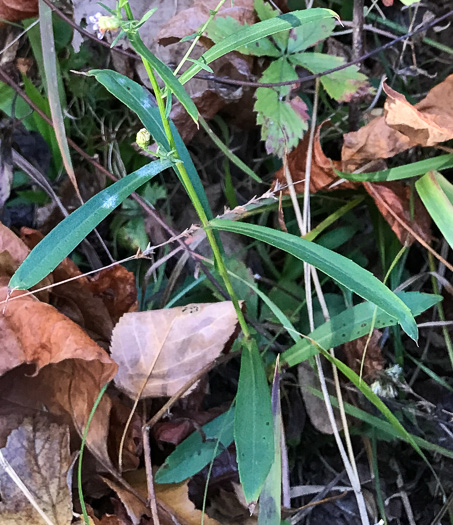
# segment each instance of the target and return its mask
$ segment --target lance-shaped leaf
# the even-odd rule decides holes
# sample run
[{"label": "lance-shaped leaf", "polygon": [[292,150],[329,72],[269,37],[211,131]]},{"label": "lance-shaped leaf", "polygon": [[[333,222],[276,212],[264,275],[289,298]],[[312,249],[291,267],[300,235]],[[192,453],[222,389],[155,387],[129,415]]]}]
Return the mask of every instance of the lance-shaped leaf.
[{"label": "lance-shaped leaf", "polygon": [[390,315],[396,318],[406,333],[415,341],[418,337],[418,329],[410,309],[399,298],[371,273],[347,258],[312,242],[300,238],[294,235],[258,225],[231,221],[220,219],[214,219],[209,223],[214,229],[243,234],[271,245],[284,251],[303,261],[307,262],[325,273],[358,295],[372,302]]},{"label": "lance-shaped leaf", "polygon": [[[290,12],[278,16],[246,27],[227,37],[204,53],[201,58],[204,63],[208,64],[230,52],[258,41],[266,37],[273,35],[282,31],[304,26],[308,27],[312,25],[337,16],[334,12],[328,9],[316,8]],[[202,69],[200,65],[194,64],[185,72],[180,76],[180,82],[183,84],[195,76]]]},{"label": "lance-shaped leaf", "polygon": [[429,213],[451,247],[453,248],[453,185],[439,173],[430,171],[416,182],[416,189]]},{"label": "lance-shaped leaf", "polygon": [[[158,143],[162,144],[165,149],[169,152],[170,147],[165,133],[161,117],[155,100],[147,90],[132,80],[114,71],[108,70],[91,70],[90,72],[96,79],[100,83],[111,93],[133,111],[139,118],[145,127]],[[176,127],[173,122],[169,120],[171,132],[175,142],[179,157],[183,162],[192,184],[208,218],[212,218],[212,214],[207,197],[199,176],[188,151]],[[181,184],[185,184],[180,177]]]},{"label": "lance-shaped leaf", "polygon": [[[368,334],[373,324],[377,328],[397,325],[397,319],[378,308],[373,303],[365,302],[345,310],[317,328],[305,338],[299,341],[281,355],[281,363],[290,366],[294,366],[319,353],[319,349],[311,341],[315,341],[324,348],[333,348]],[[442,296],[415,292],[397,292],[398,296],[410,309],[414,316],[418,315],[430,308],[442,300]]]},{"label": "lance-shaped leaf", "polygon": [[126,176],[94,196],[55,227],[31,252],[12,277],[8,286],[13,289],[28,289],[35,285],[56,268],[59,263],[72,252],[89,233],[131,194],[139,187],[172,165],[172,161],[158,161],[153,162]]},{"label": "lance-shaped leaf", "polygon": [[237,458],[240,480],[247,503],[252,503],[257,501],[274,460],[274,440],[273,421],[271,405],[271,398],[263,364],[255,341],[251,341],[250,345],[243,349],[235,412],[234,433],[237,452]]}]

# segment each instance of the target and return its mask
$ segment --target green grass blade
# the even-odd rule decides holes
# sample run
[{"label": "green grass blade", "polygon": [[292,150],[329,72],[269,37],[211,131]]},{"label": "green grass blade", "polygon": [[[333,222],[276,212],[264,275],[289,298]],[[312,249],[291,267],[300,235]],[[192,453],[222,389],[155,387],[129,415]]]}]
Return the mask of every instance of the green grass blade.
[{"label": "green grass blade", "polygon": [[[313,9],[294,11],[290,13],[283,14],[274,18],[257,23],[251,26],[247,26],[232,35],[225,38],[220,42],[209,49],[200,59],[203,63],[208,64],[230,52],[247,45],[256,42],[261,39],[292,28],[321,23],[322,19],[329,19],[337,16],[334,12],[328,9],[314,8]],[[195,64],[179,77],[181,84],[184,84],[202,70],[201,65]]]},{"label": "green grass blade", "polygon": [[384,416],[392,426],[397,436],[408,442],[421,457],[431,469],[430,463],[418,444],[402,425],[391,411],[385,404],[371,389],[357,374],[341,361],[322,348],[320,348],[320,351],[326,359],[330,361],[334,365],[358,388],[361,392]]},{"label": "green grass blade", "polygon": [[164,463],[156,473],[154,481],[159,484],[172,483],[178,483],[198,473],[217,456],[231,444],[233,439],[234,408],[219,416],[202,427],[203,435],[198,430],[194,432],[177,446],[175,450],[168,456]]},{"label": "green grass blade", "polygon": [[[453,194],[453,190],[450,183],[441,175],[435,171],[431,171],[416,181],[416,188],[418,193],[429,213],[450,246],[453,249],[453,203],[449,198],[447,193]],[[443,185],[448,193],[444,192]],[[442,185],[441,187],[440,180],[442,180]]]},{"label": "green grass blade", "polygon": [[[377,308],[373,303],[365,302],[345,310],[317,328],[307,336],[325,348],[332,348],[353,340],[368,334],[372,323],[378,328],[396,325],[397,320],[382,310]],[[408,306],[414,316],[418,315],[430,308],[442,300],[442,296],[415,292],[399,292],[395,294]],[[290,366],[294,366],[310,358],[319,352],[316,346],[308,339],[302,339],[287,350],[281,356],[281,363]]]},{"label": "green grass blade", "polygon": [[[154,99],[146,89],[130,79],[112,70],[91,70],[89,73],[111,93],[133,111],[139,118],[145,127],[157,141],[168,151],[170,148],[164,129],[161,117],[156,103]],[[175,142],[179,157],[183,162],[193,186],[208,218],[212,218],[212,214],[207,197],[199,176],[188,151],[182,139],[173,122],[169,120],[171,131]],[[176,173],[182,184],[184,184],[176,170]]]},{"label": "green grass blade", "polygon": [[284,251],[303,261],[307,262],[320,270],[361,297],[373,303],[390,315],[396,318],[404,330],[412,339],[417,340],[418,336],[418,329],[410,309],[391,291],[380,281],[369,272],[345,257],[314,243],[310,242],[288,233],[257,225],[230,221],[221,219],[214,219],[209,223],[214,229],[233,232],[248,236],[271,245]]},{"label": "green grass blade", "polygon": [[423,175],[431,170],[443,170],[453,167],[453,154],[446,154],[402,166],[370,173],[347,173],[339,171],[334,168],[336,175],[342,178],[353,181],[362,181],[379,182],[400,180],[417,176]]},{"label": "green grass blade", "polygon": [[58,264],[76,248],[84,238],[124,200],[139,187],[167,168],[171,167],[171,161],[154,161],[118,181],[94,196],[55,227],[30,253],[12,277],[8,286],[13,289],[28,289],[35,285],[56,268]]},{"label": "green grass blade", "polygon": [[198,110],[191,98],[179,80],[168,66],[161,61],[145,46],[138,33],[129,33],[129,39],[133,47],[142,58],[149,62],[152,67],[158,74],[164,82],[166,87],[171,90],[195,122],[198,120]]},{"label": "green grass blade", "polygon": [[248,503],[257,501],[274,460],[274,443],[271,402],[271,398],[263,364],[255,342],[253,340],[250,346],[243,349],[240,374],[237,394],[234,427],[234,435],[236,444],[239,475],[245,498]]}]

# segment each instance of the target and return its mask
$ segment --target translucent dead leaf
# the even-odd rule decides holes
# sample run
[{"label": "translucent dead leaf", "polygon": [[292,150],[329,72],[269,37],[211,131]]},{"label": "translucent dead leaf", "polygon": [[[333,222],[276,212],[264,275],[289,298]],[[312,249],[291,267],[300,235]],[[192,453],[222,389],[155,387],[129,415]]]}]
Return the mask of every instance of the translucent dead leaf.
[{"label": "translucent dead leaf", "polygon": [[384,90],[388,96],[384,106],[385,112],[384,116],[378,117],[357,131],[345,135],[342,152],[343,170],[351,171],[375,159],[389,158],[414,146],[432,146],[453,138],[453,75],[450,75],[442,82],[434,87],[423,100],[413,106],[403,96],[384,84]]},{"label": "translucent dead leaf", "polygon": [[[21,426],[10,434],[6,447],[1,450],[4,457],[23,483],[27,488],[40,508],[55,525],[66,525],[72,521],[72,502],[71,493],[67,483],[67,476],[71,461],[69,446],[69,432],[67,427],[48,422],[46,415],[42,414],[33,418],[26,418]],[[0,486],[1,490],[0,513],[0,520],[2,524],[35,525],[42,522],[37,512],[28,499],[24,496],[23,492],[4,470],[0,468]]]},{"label": "translucent dead leaf", "polygon": [[184,307],[125,314],[114,328],[111,347],[111,356],[118,365],[118,373],[115,378],[115,384],[133,399],[139,396],[143,398],[149,397],[170,396],[174,394],[190,379],[205,366],[216,359],[235,330],[237,319],[232,302],[190,305]]}]

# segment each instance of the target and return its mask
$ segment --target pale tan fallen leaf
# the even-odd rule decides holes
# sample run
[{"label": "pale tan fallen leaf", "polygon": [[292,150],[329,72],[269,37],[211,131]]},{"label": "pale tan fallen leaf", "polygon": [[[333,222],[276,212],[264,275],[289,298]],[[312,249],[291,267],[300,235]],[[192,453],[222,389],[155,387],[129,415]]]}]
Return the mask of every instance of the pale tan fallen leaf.
[{"label": "pale tan fallen leaf", "polygon": [[[26,487],[39,507],[54,525],[68,525],[72,519],[72,502],[71,493],[67,483],[67,476],[71,461],[69,446],[69,432],[67,426],[60,426],[47,420],[45,413],[33,418],[26,418],[20,427],[11,432],[6,447],[1,450],[4,457]],[[36,510],[25,496],[23,492],[4,470],[0,468],[0,522],[4,525],[35,525],[39,523],[44,523]]]},{"label": "pale tan fallen leaf", "polygon": [[[173,525],[176,523],[179,525],[200,525],[203,513],[198,510],[189,498],[188,489],[188,480],[178,484],[156,484],[154,488],[158,507],[159,517],[161,525]],[[145,469],[141,469],[134,472],[126,473],[124,477],[129,484],[140,494],[147,499],[147,481]],[[222,525],[216,520],[211,518],[204,514],[204,525]]]},{"label": "pale tan fallen leaf", "polygon": [[117,482],[102,476],[103,481],[116,493],[124,506],[132,525],[139,525],[141,520],[142,516],[149,516],[150,512],[146,505],[130,492]]},{"label": "pale tan fallen leaf", "polygon": [[342,152],[343,170],[352,171],[372,160],[378,159],[389,158],[414,146],[432,146],[453,138],[453,75],[450,75],[442,82],[431,89],[426,97],[414,106],[407,102],[404,96],[384,84],[384,89],[387,95],[387,99],[384,106],[385,112],[384,116],[378,117],[357,131],[345,134]]},{"label": "pale tan fallen leaf", "polygon": [[125,314],[114,328],[111,347],[111,356],[118,365],[118,372],[114,380],[116,385],[133,399],[150,397],[169,396],[173,395],[190,379],[205,366],[216,359],[233,333],[237,323],[237,317],[231,301],[208,304],[195,304],[175,308]]}]

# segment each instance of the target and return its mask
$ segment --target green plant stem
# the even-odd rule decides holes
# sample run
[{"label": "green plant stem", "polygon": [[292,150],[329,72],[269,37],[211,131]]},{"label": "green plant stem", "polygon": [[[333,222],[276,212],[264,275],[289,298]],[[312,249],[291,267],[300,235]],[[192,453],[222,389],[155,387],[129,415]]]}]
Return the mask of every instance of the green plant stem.
[{"label": "green plant stem", "polygon": [[174,72],[175,76],[179,72],[182,67],[189,57],[197,43],[210,23],[214,18],[226,0],[220,0],[220,1],[213,11],[212,9],[210,16],[207,20],[197,32],[196,36],[186,53],[176,68]]},{"label": "green plant stem", "polygon": [[[209,226],[209,220],[194,188],[184,165],[179,156],[166,112],[165,104],[162,96],[162,92],[159,86],[152,67],[146,59],[142,56],[142,60],[153,89],[167,139],[169,143],[170,151],[174,151],[175,159],[181,161],[176,163],[175,169],[178,173],[184,185],[186,191],[193,205],[205,231],[214,256],[219,273],[221,276],[227,291],[231,298],[246,342],[250,341],[250,331],[243,314],[237,297],[230,280],[227,271],[220,249],[213,231]],[[129,20],[133,20],[133,15],[128,1],[124,6],[126,14]]]}]

